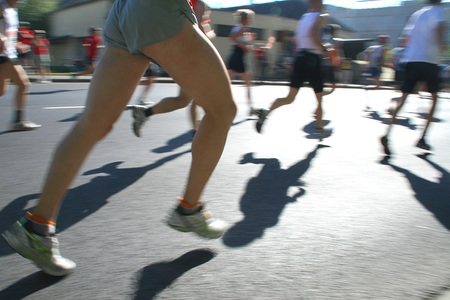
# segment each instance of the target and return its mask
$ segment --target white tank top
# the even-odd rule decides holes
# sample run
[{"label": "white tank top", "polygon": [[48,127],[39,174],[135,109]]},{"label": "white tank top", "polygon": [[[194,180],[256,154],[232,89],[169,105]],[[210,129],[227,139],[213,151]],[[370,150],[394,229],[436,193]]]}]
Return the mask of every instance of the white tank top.
[{"label": "white tank top", "polygon": [[13,8],[4,0],[0,0],[0,5],[1,7],[0,11],[2,15],[2,18],[0,18],[0,33],[7,38],[6,44],[6,48],[4,52],[0,54],[0,56],[8,57],[12,59],[17,58],[17,53],[16,49],[18,29],[19,23],[17,9]]},{"label": "white tank top", "polygon": [[314,42],[310,34],[311,30],[317,19],[320,15],[320,12],[310,12],[303,15],[299,21],[297,27],[295,36],[297,45],[297,50],[307,49],[311,52],[319,54],[322,53],[322,48]]},{"label": "white tank top", "polygon": [[[240,36],[239,35],[236,39],[240,42],[245,45],[249,44],[249,43],[246,38],[246,34],[244,31],[244,34]],[[241,30],[241,29],[245,27],[241,25],[239,26],[235,26],[230,33],[230,36],[232,36],[237,32]],[[236,45],[237,44],[233,42],[232,45]]]}]

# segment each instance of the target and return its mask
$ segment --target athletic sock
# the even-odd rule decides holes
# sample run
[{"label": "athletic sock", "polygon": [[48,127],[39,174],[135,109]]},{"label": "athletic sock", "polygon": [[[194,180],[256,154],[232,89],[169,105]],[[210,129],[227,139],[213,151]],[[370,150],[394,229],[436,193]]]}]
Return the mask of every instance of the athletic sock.
[{"label": "athletic sock", "polygon": [[145,111],[145,115],[148,117],[152,115],[153,114],[152,107],[151,107],[147,108],[147,110]]},{"label": "athletic sock", "polygon": [[35,216],[28,212],[26,217],[29,222],[29,229],[33,232],[39,235],[43,236],[47,236],[55,234],[56,230],[56,228],[55,223],[47,221],[39,217]]},{"label": "athletic sock", "polygon": [[21,121],[22,119],[22,110],[16,110],[16,114],[14,115],[16,115],[15,122],[17,123]]},{"label": "athletic sock", "polygon": [[177,198],[180,200],[180,204],[178,205],[177,210],[181,215],[190,215],[195,213],[201,211],[202,207],[201,201],[198,202],[197,205],[191,205],[185,202],[184,202],[183,198]]}]

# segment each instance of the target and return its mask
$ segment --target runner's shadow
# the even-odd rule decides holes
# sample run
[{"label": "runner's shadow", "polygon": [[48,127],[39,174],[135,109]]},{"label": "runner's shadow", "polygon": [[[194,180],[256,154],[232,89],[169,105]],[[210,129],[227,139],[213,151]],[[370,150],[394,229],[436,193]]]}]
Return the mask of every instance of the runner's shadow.
[{"label": "runner's shadow", "polygon": [[[391,118],[392,117],[385,118],[380,115],[379,112],[375,111],[368,111],[368,115],[364,116],[366,118],[375,120],[380,122],[384,124],[390,124]],[[412,130],[416,130],[417,129],[417,125],[413,124],[410,123],[410,119],[408,118],[399,118],[397,115],[397,120],[396,125],[398,125],[406,127]]]},{"label": "runner's shadow", "polygon": [[429,160],[427,153],[422,155],[418,155],[418,157],[424,160],[442,174],[438,182],[429,181],[405,169],[389,163],[389,161],[386,163],[396,171],[403,174],[408,180],[417,200],[429,211],[433,214],[438,221],[450,231],[450,173],[439,165]]},{"label": "runner's shadow", "polygon": [[[164,146],[156,148],[151,151],[154,153],[165,153],[170,152],[187,144],[192,142],[194,136],[194,132],[190,130],[182,134],[167,141],[167,144]],[[238,125],[247,121],[253,120],[248,118],[233,123],[232,126]]]},{"label": "runner's shadow", "polygon": [[64,119],[63,119],[57,122],[70,122],[77,121],[81,115],[83,113],[77,113],[75,114],[71,117]]},{"label": "runner's shadow", "polygon": [[[249,180],[246,190],[240,201],[240,208],[245,217],[242,220],[234,224],[224,236],[223,241],[226,246],[233,247],[241,247],[250,244],[255,240],[263,236],[265,230],[276,225],[283,210],[287,204],[295,202],[297,198],[305,194],[304,184],[300,179],[308,170],[319,149],[330,146],[319,145],[303,160],[298,162],[287,169],[282,169],[278,159],[257,159],[253,157],[253,153],[246,153],[240,163],[243,164],[249,163],[258,164],[263,164],[263,167],[257,176]],[[299,187],[293,195],[289,195],[291,187]]]},{"label": "runner's shadow", "polygon": [[[82,175],[89,175],[100,174],[87,183],[71,189],[67,193],[59,214],[57,227],[58,231],[63,231],[81,221],[85,218],[93,214],[107,204],[109,198],[130,186],[143,177],[146,173],[155,169],[191,151],[184,151],[163,158],[151,164],[142,167],[130,168],[117,168],[123,162],[116,162],[107,164],[100,168],[87,171]],[[37,194],[30,194],[18,198],[10,203],[0,211],[0,233],[5,230],[16,220],[25,215],[26,211],[32,211],[32,207],[39,195]],[[5,243],[0,243],[0,256],[14,253]]]},{"label": "runner's shadow", "polygon": [[216,256],[215,252],[209,249],[196,249],[185,254],[175,260],[156,263],[145,267],[138,272],[136,286],[136,291],[134,295],[134,299],[152,299],[175,282],[180,277],[185,273],[194,268],[208,262]]},{"label": "runner's shadow", "polygon": [[31,92],[27,94],[30,95],[47,95],[52,94],[63,93],[77,91],[83,91],[88,89],[75,89],[73,90],[56,90],[40,92]]},{"label": "runner's shadow", "polygon": [[[322,133],[318,131],[316,124],[316,121],[312,121],[303,128],[303,131],[307,134],[306,138],[311,139],[324,140],[322,139],[327,138],[332,135],[332,131],[326,133]],[[331,122],[328,120],[324,120],[322,121],[324,127],[328,125]]]},{"label": "runner's shadow", "polygon": [[0,299],[7,299],[11,300],[18,299],[23,299],[60,281],[66,277],[57,277],[48,275],[41,271],[38,271],[26,277],[21,279],[13,284],[0,291]]},{"label": "runner's shadow", "polygon": [[[416,112],[417,117],[422,119],[427,120],[428,116],[428,113],[418,112]],[[443,121],[442,119],[437,118],[433,116],[432,122],[437,123],[439,123]]]},{"label": "runner's shadow", "polygon": [[167,145],[157,148],[152,150],[152,152],[157,153],[165,153],[170,152],[180,147],[191,142],[192,142],[193,136],[193,132],[194,131],[190,130],[178,136],[167,141]]}]

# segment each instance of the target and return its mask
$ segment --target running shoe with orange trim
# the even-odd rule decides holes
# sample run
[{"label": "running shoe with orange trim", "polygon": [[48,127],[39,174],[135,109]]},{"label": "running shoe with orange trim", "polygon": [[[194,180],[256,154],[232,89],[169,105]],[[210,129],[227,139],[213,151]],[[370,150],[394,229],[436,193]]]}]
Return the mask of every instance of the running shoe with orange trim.
[{"label": "running shoe with orange trim", "polygon": [[17,221],[5,231],[3,232],[2,236],[11,248],[24,257],[32,261],[47,274],[54,276],[64,276],[70,273],[77,266],[74,262],[60,255],[59,247],[59,243],[56,235],[43,236],[36,234],[31,230],[30,221],[25,218],[22,218]]}]

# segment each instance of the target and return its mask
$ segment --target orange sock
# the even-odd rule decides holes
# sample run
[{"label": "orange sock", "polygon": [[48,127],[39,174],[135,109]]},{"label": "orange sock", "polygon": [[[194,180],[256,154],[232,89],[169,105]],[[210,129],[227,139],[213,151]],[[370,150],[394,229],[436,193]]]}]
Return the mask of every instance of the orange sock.
[{"label": "orange sock", "polygon": [[179,197],[176,198],[180,201],[180,205],[185,208],[190,209],[195,209],[201,202],[202,201],[198,201],[195,205],[191,205],[191,204],[185,202],[184,199],[185,198]]},{"label": "orange sock", "polygon": [[56,223],[49,221],[47,221],[40,217],[34,215],[29,212],[27,212],[27,215],[29,219],[37,223],[45,225],[51,225],[55,226],[56,224]]}]

